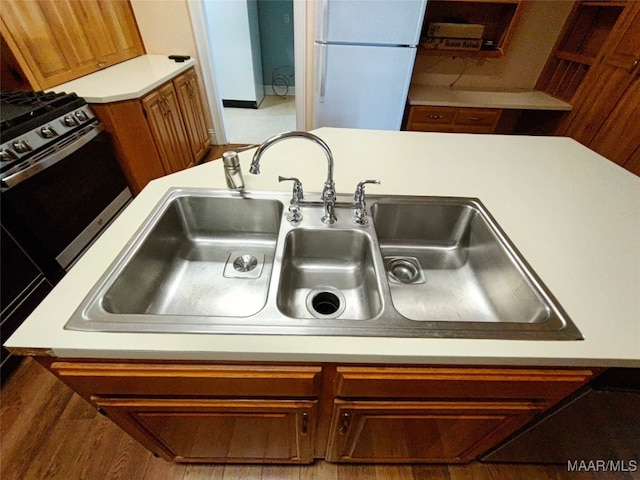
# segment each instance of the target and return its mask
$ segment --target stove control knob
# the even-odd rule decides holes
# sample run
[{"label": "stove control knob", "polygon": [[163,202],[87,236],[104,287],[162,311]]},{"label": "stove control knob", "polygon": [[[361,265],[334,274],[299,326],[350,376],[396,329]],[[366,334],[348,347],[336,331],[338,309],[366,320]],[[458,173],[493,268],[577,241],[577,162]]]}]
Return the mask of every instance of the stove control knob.
[{"label": "stove control knob", "polygon": [[12,143],[12,145],[14,149],[17,153],[25,153],[31,151],[32,149],[27,143],[25,140],[17,140]]},{"label": "stove control knob", "polygon": [[81,110],[79,110],[74,113],[74,114],[76,118],[80,121],[85,121],[89,119],[87,113]]},{"label": "stove control knob", "polygon": [[51,127],[47,125],[47,126],[42,127],[40,130],[40,134],[45,138],[53,138],[57,136],[58,135],[56,131]]},{"label": "stove control knob", "polygon": [[78,121],[74,116],[70,115],[65,115],[62,121],[62,122],[65,126],[69,127],[73,127],[77,125],[78,125]]},{"label": "stove control knob", "polygon": [[11,150],[7,149],[0,149],[0,160],[5,161],[9,161],[16,160],[17,156]]}]

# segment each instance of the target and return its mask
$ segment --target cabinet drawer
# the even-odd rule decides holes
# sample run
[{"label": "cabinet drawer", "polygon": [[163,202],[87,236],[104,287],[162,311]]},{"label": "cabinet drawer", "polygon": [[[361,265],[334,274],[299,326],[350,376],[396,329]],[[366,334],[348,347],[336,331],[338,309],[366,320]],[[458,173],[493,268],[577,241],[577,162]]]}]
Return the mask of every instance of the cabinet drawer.
[{"label": "cabinet drawer", "polygon": [[488,126],[492,127],[496,124],[500,114],[500,110],[492,109],[483,109],[461,108],[456,110],[454,125]]},{"label": "cabinet drawer", "polygon": [[463,399],[467,398],[480,399],[529,399],[547,402],[554,402],[574,391],[588,381],[594,375],[593,371],[586,369],[543,369],[525,368],[521,369],[497,368],[437,368],[381,367],[377,368],[357,367],[338,367],[335,385],[335,396],[343,398],[362,398],[431,399],[452,398]]},{"label": "cabinet drawer", "polygon": [[437,107],[415,106],[411,108],[409,122],[410,125],[415,123],[426,124],[448,124],[452,123],[456,115],[456,109],[447,107]]},{"label": "cabinet drawer", "polygon": [[86,398],[95,395],[112,395],[125,394],[129,396],[144,395],[195,396],[249,398],[253,397],[308,398],[316,397],[319,392],[321,367],[274,366],[248,365],[204,365],[161,363],[133,363],[52,362],[50,369],[75,390]]}]

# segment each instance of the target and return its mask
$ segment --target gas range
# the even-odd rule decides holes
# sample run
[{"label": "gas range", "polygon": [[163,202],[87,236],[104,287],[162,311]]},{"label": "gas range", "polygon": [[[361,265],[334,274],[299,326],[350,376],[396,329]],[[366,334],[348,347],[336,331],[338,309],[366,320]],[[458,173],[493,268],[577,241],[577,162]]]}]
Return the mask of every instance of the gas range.
[{"label": "gas range", "polygon": [[87,126],[98,122],[85,100],[72,93],[13,91],[0,91],[0,179],[6,187],[6,180],[16,173],[27,169],[52,153],[70,137]]}]

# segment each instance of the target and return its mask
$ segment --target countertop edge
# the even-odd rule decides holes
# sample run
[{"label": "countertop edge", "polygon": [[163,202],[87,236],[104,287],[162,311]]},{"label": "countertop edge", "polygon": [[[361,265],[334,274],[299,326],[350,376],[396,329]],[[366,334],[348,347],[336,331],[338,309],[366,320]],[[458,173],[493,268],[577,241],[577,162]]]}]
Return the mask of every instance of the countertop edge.
[{"label": "countertop edge", "polygon": [[[76,93],[80,97],[84,98],[87,103],[101,104],[138,99],[182,73],[195,65],[194,59],[190,59],[183,62],[175,62],[162,55],[145,55],[117,64],[102,70],[50,88],[48,91],[63,91]],[[161,65],[159,69],[152,71],[148,70],[150,63]],[[139,75],[142,70],[145,69],[145,75]]]}]

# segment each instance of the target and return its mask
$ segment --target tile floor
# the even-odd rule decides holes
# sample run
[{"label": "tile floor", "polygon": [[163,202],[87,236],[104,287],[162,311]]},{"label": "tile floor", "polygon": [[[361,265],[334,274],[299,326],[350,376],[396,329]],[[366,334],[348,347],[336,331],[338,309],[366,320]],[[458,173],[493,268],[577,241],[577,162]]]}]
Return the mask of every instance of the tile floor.
[{"label": "tile floor", "polygon": [[267,95],[258,109],[224,107],[225,126],[229,143],[238,144],[259,144],[274,134],[295,129],[295,96],[280,97],[275,95]]}]

